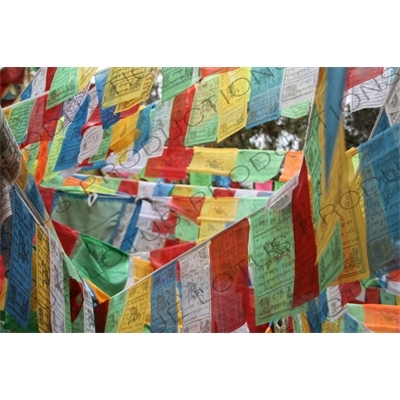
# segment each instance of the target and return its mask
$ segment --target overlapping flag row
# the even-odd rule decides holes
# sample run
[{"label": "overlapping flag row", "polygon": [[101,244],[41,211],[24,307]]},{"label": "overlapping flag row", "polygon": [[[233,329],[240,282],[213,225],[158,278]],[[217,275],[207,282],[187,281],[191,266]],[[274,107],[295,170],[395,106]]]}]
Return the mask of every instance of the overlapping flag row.
[{"label": "overlapping flag row", "polygon": [[[97,68],[48,68],[40,69],[17,103],[4,110],[19,147],[25,150],[29,169],[36,169],[34,174],[37,184],[43,179],[49,179],[62,171],[66,174],[90,166],[97,167],[96,162],[107,160],[111,164],[110,155],[115,168],[129,169],[147,164],[148,176],[168,175],[172,178],[181,177],[193,154],[192,147],[211,142],[220,141],[245,127],[249,128],[271,120],[278,119],[280,115],[296,118],[308,115],[318,76],[318,68],[182,68],[162,68],[163,85],[162,101],[147,106],[143,105],[157,76],[158,68],[112,68],[96,73]],[[393,79],[392,69],[374,68],[350,68],[346,76],[346,89],[358,87],[367,97],[371,90],[366,84],[380,77],[386,84],[380,84],[381,92],[386,94],[389,78]],[[253,163],[245,164],[250,171],[238,167],[233,171],[243,177],[253,173]],[[242,157],[249,162],[249,153],[239,151],[238,164],[243,165]],[[216,160],[209,168],[213,170],[221,168]],[[180,162],[174,165],[167,164],[172,159]],[[346,98],[342,93],[338,101],[343,102]],[[360,98],[361,105],[361,98],[357,93],[350,98]],[[89,83],[92,78],[95,82],[94,86]],[[37,164],[41,166],[36,173]]]},{"label": "overlapping flag row", "polygon": [[[188,191],[184,193],[183,188],[193,192],[193,187],[180,185],[178,194],[170,196],[157,196],[156,191],[162,189],[163,184],[151,184],[145,186],[147,193],[154,192],[153,196],[140,197],[136,195],[130,194],[135,200],[121,193],[115,195],[87,194],[82,191],[57,190],[49,188],[39,188],[44,201],[46,209],[52,219],[82,233],[89,234],[123,249],[131,253],[153,250],[159,247],[167,239],[183,241],[194,241],[203,240],[219,232],[232,223],[265,206],[268,197],[273,192],[259,192],[247,193],[243,190],[239,191],[244,197],[233,197],[238,194],[239,190],[219,189],[210,192],[208,187],[196,187],[197,191],[191,196]],[[121,242],[112,237],[109,233],[115,230],[119,230]],[[133,232],[124,233],[122,225],[126,227],[132,225]],[[102,231],[98,232],[98,223],[102,219]],[[60,212],[59,204],[67,205]],[[125,211],[128,207],[131,210],[129,214]],[[121,240],[127,235],[130,239]],[[71,187],[71,190],[80,186]],[[254,196],[258,193],[263,196]]]},{"label": "overlapping flag row", "polygon": [[[160,179],[166,182],[182,182],[187,180],[208,182],[208,186],[212,184],[213,180],[218,183],[218,179],[212,179],[212,176],[227,177],[229,181],[248,187],[254,183],[262,183],[274,179],[280,182],[287,182],[298,170],[302,162],[303,152],[290,150],[277,152],[265,150],[245,150],[196,147],[175,149],[164,148],[162,155],[157,157],[145,159],[140,164],[135,162],[116,165],[112,157],[108,161],[98,162],[97,166],[106,177],[104,181],[109,180],[108,176],[114,176],[143,178],[147,180],[155,180]],[[28,169],[34,176],[37,184],[51,185],[54,180],[59,181],[63,178],[62,174],[51,172],[52,153],[48,156],[49,147],[45,141],[45,145],[38,146],[33,150],[24,147],[22,153],[27,162]],[[87,178],[89,182],[95,178]]]}]

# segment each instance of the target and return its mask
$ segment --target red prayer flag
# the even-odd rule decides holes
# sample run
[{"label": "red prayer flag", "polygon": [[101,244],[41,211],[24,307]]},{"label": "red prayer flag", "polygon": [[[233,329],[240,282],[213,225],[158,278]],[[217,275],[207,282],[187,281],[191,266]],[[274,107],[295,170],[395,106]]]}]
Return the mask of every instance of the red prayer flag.
[{"label": "red prayer flag", "polygon": [[64,250],[68,257],[69,256],[70,256],[78,238],[79,234],[79,232],[74,230],[71,228],[63,224],[56,221],[52,220],[52,223],[59,239]]},{"label": "red prayer flag", "polygon": [[222,188],[218,187],[213,190],[213,196],[214,198],[233,197],[235,196],[235,190],[231,189]]},{"label": "red prayer flag", "polygon": [[366,296],[365,303],[370,304],[380,304],[380,288],[376,287],[367,287],[366,290]]},{"label": "red prayer flag", "polygon": [[173,246],[181,244],[180,240],[178,239],[172,239],[166,238],[164,242],[164,248]]},{"label": "red prayer flag", "polygon": [[94,307],[94,312],[96,328],[96,333],[104,333],[105,330],[108,311],[110,301],[109,299],[105,301]]},{"label": "red prayer flag", "polygon": [[49,91],[54,77],[55,73],[57,69],[57,67],[47,67],[46,80],[46,82],[45,91]]},{"label": "red prayer flag", "polygon": [[188,242],[182,244],[154,250],[150,251],[149,255],[150,261],[154,268],[154,270],[158,269],[167,264],[171,261],[193,248],[197,244],[194,242]]},{"label": "red prayer flag", "polygon": [[123,119],[128,117],[134,114],[139,110],[140,104],[139,102],[138,104],[137,104],[131,108],[127,110],[120,112],[120,119]]},{"label": "red prayer flag", "polygon": [[400,282],[400,271],[398,270],[397,270],[390,272],[388,275],[388,280],[392,282]]},{"label": "red prayer flag", "polygon": [[171,181],[177,181],[186,179],[187,175],[186,170],[192,159],[194,150],[191,148],[164,148],[163,154],[159,157],[149,158],[145,170],[145,176],[153,178],[165,178]]},{"label": "red prayer flag", "polygon": [[89,128],[95,126],[101,126],[102,123],[101,118],[100,110],[100,106],[99,103],[96,107],[88,120],[83,126],[81,130],[81,135],[83,136],[85,131]]},{"label": "red prayer flag", "polygon": [[295,273],[292,308],[295,308],[315,298],[319,295],[319,286],[317,256],[316,240],[312,220],[307,167],[304,158],[299,177],[299,185],[293,190],[292,197],[292,204],[293,226],[295,249]]},{"label": "red prayer flag", "polygon": [[138,192],[139,183],[138,181],[128,180],[122,179],[120,184],[118,188],[118,192],[120,192],[136,196]]},{"label": "red prayer flag", "polygon": [[184,196],[173,196],[169,202],[168,207],[177,213],[182,215],[192,221],[197,223],[197,219],[200,214],[203,204],[205,200],[205,196],[201,197],[197,197],[193,196],[189,198]]},{"label": "red prayer flag", "polygon": [[168,148],[180,148],[185,147],[184,143],[190,117],[191,110],[193,102],[195,91],[195,86],[191,86],[190,88],[176,96],[173,101],[172,112],[171,112],[169,136],[168,138],[167,145]]},{"label": "red prayer flag", "polygon": [[24,67],[5,67],[0,70],[0,83],[3,84],[9,85],[10,84],[23,84],[25,69]]},{"label": "red prayer flag", "polygon": [[367,67],[348,67],[347,70],[345,89],[346,90],[372,79],[382,74],[384,69],[383,67],[373,67],[375,68]]},{"label": "red prayer flag", "polygon": [[48,95],[47,94],[36,98],[28,126],[26,140],[21,145],[21,149],[32,143],[47,141],[52,141],[56,132],[57,124],[62,115],[62,103],[46,111],[46,107]]},{"label": "red prayer flag", "polygon": [[211,240],[210,251],[211,308],[212,310],[212,332],[219,333],[230,333],[244,325],[247,319],[247,314],[249,297],[248,252],[249,222],[246,218],[238,223],[233,225],[219,234]]},{"label": "red prayer flag", "polygon": [[[25,71],[24,72],[25,67],[5,67],[0,70],[0,99],[10,84],[17,84],[22,85],[23,83]],[[2,108],[8,106],[8,102],[7,102],[2,99]],[[15,101],[11,100],[10,105]]]},{"label": "red prayer flag", "polygon": [[341,303],[342,307],[349,303],[353,302],[357,296],[359,296],[362,290],[361,286],[360,281],[357,281],[348,283],[344,284],[340,284],[339,286],[339,290],[341,295]]},{"label": "red prayer flag", "polygon": [[71,322],[74,322],[75,320],[78,316],[83,306],[84,301],[83,300],[84,293],[83,292],[83,285],[82,283],[77,281],[73,278],[69,276],[70,294],[70,306],[71,318]]},{"label": "red prayer flag", "polygon": [[167,235],[169,234],[174,235],[176,226],[178,225],[180,221],[179,217],[176,212],[172,211],[168,212],[168,217],[164,219],[164,217],[161,221],[155,220],[157,221],[153,221],[152,228],[152,232],[154,232],[163,235]]},{"label": "red prayer flag", "polygon": [[287,327],[286,333],[294,333],[294,330],[293,319],[290,315],[288,318]]},{"label": "red prayer flag", "polygon": [[55,189],[38,186],[39,191],[41,196],[43,200],[44,206],[50,216],[53,208],[53,202],[55,191]]}]

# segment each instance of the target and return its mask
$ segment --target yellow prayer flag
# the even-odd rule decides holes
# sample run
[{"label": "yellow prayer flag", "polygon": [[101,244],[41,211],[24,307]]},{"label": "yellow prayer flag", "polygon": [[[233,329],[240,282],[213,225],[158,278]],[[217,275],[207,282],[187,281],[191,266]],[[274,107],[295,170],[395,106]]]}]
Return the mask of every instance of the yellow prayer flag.
[{"label": "yellow prayer flag", "polygon": [[116,164],[119,165],[128,165],[127,163],[129,159],[130,151],[125,148],[126,149],[124,149],[120,151],[115,154],[116,160]]},{"label": "yellow prayer flag", "polygon": [[138,98],[136,98],[131,100],[122,102],[117,104],[116,106],[115,113],[119,113],[130,109],[139,103]]},{"label": "yellow prayer flag", "polygon": [[83,189],[85,192],[90,193],[115,194],[116,190],[115,189],[103,186],[106,182],[105,178],[101,176],[90,175],[90,179],[85,180],[81,180],[70,177],[66,178],[62,186],[76,186]]},{"label": "yellow prayer flag", "polygon": [[203,220],[201,223],[199,233],[199,238],[198,243],[221,232],[225,227],[225,222],[214,222],[206,220]]},{"label": "yellow prayer flag", "polygon": [[319,165],[321,177],[319,184],[320,192],[320,204],[318,212],[319,217],[316,224],[317,254],[317,260],[319,260],[327,246],[332,235],[339,217],[335,210],[342,196],[346,192],[348,181],[348,166],[346,154],[343,117],[340,117],[337,126],[337,131],[335,137],[335,145],[328,169],[326,168],[327,156],[325,146],[327,123],[328,119],[332,119],[332,110],[327,107],[326,100],[326,94],[328,85],[327,68],[320,68],[317,87],[315,97],[313,114],[310,128],[309,135],[317,135],[319,150],[321,156]]},{"label": "yellow prayer flag", "polygon": [[361,210],[364,222],[365,222],[365,218],[364,199],[364,195],[363,191],[361,175],[360,174],[356,174],[358,175],[355,178],[355,184],[358,195]]},{"label": "yellow prayer flag", "polygon": [[307,315],[305,313],[301,313],[300,316],[301,321],[301,325],[302,333],[310,333],[310,328],[308,322]]},{"label": "yellow prayer flag", "polygon": [[22,159],[27,163],[29,158],[29,154],[30,152],[29,147],[29,146],[22,149],[21,150]]},{"label": "yellow prayer flag", "polygon": [[32,164],[30,171],[31,174],[34,175],[35,175],[36,169],[37,171],[38,164],[38,160],[35,160]]},{"label": "yellow prayer flag", "polygon": [[183,319],[181,303],[180,298],[179,290],[177,288],[176,291],[176,302],[178,313],[177,315],[178,319],[178,333],[181,333],[183,328]]},{"label": "yellow prayer flag", "polygon": [[18,177],[16,181],[19,187],[23,190],[27,189],[26,188],[29,176],[29,171],[27,167],[26,163],[24,159],[22,159],[22,161],[20,171],[18,175]]},{"label": "yellow prayer flag", "polygon": [[130,146],[132,146],[133,142],[140,136],[140,131],[136,127],[139,115],[139,112],[136,113],[126,118],[124,118],[117,122],[112,128],[112,136],[110,145],[110,149],[117,153],[126,149]]},{"label": "yellow prayer flag", "polygon": [[200,215],[197,219],[200,222],[206,221],[209,222],[231,222],[235,221],[238,207],[239,198],[223,197],[225,198],[206,198],[203,204]]},{"label": "yellow prayer flag", "polygon": [[329,321],[327,320],[322,323],[322,333],[340,333],[340,330],[339,319],[335,321]]},{"label": "yellow prayer flag", "polygon": [[48,229],[51,230],[53,229],[52,224],[51,219],[45,207],[44,212],[45,224]]},{"label": "yellow prayer flag", "polygon": [[134,277],[134,281],[137,282],[153,272],[153,268],[152,264],[148,261],[133,256],[133,265]]},{"label": "yellow prayer flag", "polygon": [[118,329],[118,332],[123,333],[140,333],[143,331],[143,327],[146,320],[147,311],[149,306],[151,290],[152,276],[147,277],[149,278],[139,282],[130,288],[129,287],[124,309],[122,313]]},{"label": "yellow prayer flag", "polygon": [[158,67],[115,67],[110,69],[104,88],[102,107],[105,108],[111,107],[120,103],[135,99],[136,99],[136,103],[131,106],[138,104],[146,99],[150,92],[158,73]]},{"label": "yellow prayer flag", "polygon": [[78,70],[78,91],[81,92],[86,86],[90,81],[90,80],[95,74],[98,69],[98,67],[79,67]]},{"label": "yellow prayer flag", "polygon": [[4,109],[3,110],[4,115],[7,120],[9,120],[12,109],[11,106],[10,108]]},{"label": "yellow prayer flag", "polygon": [[251,84],[250,81],[250,68],[240,68],[233,71],[220,74],[219,85],[219,108],[218,131],[218,136],[217,141],[220,142],[241,129],[246,126],[247,118],[247,105],[250,93]]},{"label": "yellow prayer flag", "polygon": [[193,186],[185,185],[174,185],[173,192],[171,193],[175,196],[180,196],[191,197],[193,194],[194,188]]},{"label": "yellow prayer flag", "polygon": [[362,213],[357,189],[353,178],[354,172],[352,162],[352,152],[347,152],[348,174],[346,181],[346,189],[340,198],[337,211],[340,216],[344,257],[344,266],[343,270],[340,274],[329,286],[334,286],[341,284],[348,283],[368,278],[370,275],[370,271],[367,250],[366,232],[365,225]]},{"label": "yellow prayer flag", "polygon": [[205,148],[203,147],[194,147],[194,154],[190,164],[187,168],[187,172],[205,173],[223,176],[229,176],[235,165],[236,158],[238,153],[238,149]]},{"label": "yellow prayer flag", "polygon": [[57,124],[56,133],[55,133],[48,157],[45,174],[43,181],[49,181],[59,174],[59,172],[52,172],[55,166],[61,149],[64,138],[63,134],[63,130],[64,118],[62,117]]},{"label": "yellow prayer flag", "polygon": [[40,225],[36,224],[36,276],[37,298],[37,314],[39,331],[43,333],[52,333],[51,324],[51,314],[50,291],[50,254],[48,233],[43,230]]},{"label": "yellow prayer flag", "polygon": [[6,296],[7,292],[8,281],[9,280],[5,279],[3,284],[1,293],[0,294],[0,310],[3,311],[4,311],[5,305]]},{"label": "yellow prayer flag", "polygon": [[34,312],[37,312],[37,271],[36,264],[37,266],[36,255],[36,251],[32,249],[32,256],[31,260],[32,266],[32,281],[30,299],[30,310]]}]

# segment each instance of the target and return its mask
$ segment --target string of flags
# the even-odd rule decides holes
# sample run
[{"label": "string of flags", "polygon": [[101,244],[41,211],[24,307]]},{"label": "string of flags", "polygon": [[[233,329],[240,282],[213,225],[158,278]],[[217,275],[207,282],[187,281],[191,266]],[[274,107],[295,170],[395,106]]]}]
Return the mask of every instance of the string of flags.
[{"label": "string of flags", "polygon": [[[0,110],[1,191],[0,236],[0,332],[151,332],[190,333],[271,332],[400,332],[400,216],[400,111],[398,99],[400,87],[396,68],[162,68],[162,100],[153,104],[144,104],[161,69],[152,67],[96,69],[98,68],[41,68],[13,105]],[[204,147],[207,143],[220,142],[235,133],[284,116],[295,118],[310,115],[304,150],[284,151],[250,150]],[[355,149],[345,150],[343,118],[344,101],[353,112],[363,107],[382,107],[370,139]],[[379,85],[382,91],[365,101],[361,97],[375,85]]]}]

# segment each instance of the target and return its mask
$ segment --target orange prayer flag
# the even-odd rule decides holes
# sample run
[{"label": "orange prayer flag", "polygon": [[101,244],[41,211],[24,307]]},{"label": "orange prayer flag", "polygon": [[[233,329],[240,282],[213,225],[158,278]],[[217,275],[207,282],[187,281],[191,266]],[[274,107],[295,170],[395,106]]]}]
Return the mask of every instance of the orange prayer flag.
[{"label": "orange prayer flag", "polygon": [[365,326],[371,330],[376,333],[400,333],[400,307],[393,305],[371,304],[363,304],[364,312],[364,322]]},{"label": "orange prayer flag", "polygon": [[283,169],[282,173],[279,179],[280,182],[286,182],[290,180],[297,172],[299,172],[302,164],[303,156],[303,152],[301,151],[293,151],[291,150],[286,153]]},{"label": "orange prayer flag", "polygon": [[40,184],[43,180],[45,173],[47,163],[48,151],[49,142],[48,141],[44,141],[40,143],[39,151],[37,161],[37,167],[34,175],[34,179],[37,185],[41,185]]}]

